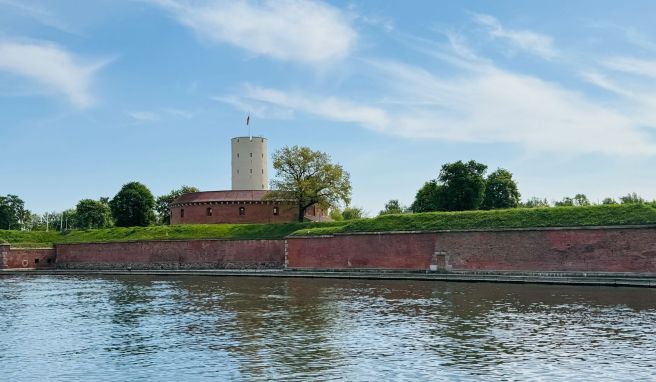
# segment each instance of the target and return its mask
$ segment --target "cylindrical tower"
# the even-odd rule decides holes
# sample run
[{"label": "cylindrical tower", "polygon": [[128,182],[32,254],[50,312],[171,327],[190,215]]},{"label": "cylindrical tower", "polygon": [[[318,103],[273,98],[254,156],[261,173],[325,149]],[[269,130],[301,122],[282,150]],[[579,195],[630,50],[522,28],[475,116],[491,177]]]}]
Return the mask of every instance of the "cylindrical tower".
[{"label": "cylindrical tower", "polygon": [[267,139],[263,137],[236,137],[231,139],[232,159],[232,190],[268,190],[268,166]]}]

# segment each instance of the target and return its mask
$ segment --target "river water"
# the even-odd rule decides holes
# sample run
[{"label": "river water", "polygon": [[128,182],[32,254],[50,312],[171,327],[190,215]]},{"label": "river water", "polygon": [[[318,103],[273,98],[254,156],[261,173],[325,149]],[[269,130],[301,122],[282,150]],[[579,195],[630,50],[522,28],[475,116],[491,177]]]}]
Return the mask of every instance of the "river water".
[{"label": "river water", "polygon": [[412,281],[300,279],[234,277],[220,278],[182,277],[105,277],[0,275],[0,381],[90,381],[311,380],[570,380],[656,380],[656,293],[655,289]]}]

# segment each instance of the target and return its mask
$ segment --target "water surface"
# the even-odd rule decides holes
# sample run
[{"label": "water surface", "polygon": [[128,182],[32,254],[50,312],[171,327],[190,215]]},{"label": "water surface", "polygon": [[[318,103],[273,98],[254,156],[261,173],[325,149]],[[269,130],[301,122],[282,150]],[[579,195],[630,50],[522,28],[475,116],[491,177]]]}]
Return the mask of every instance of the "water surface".
[{"label": "water surface", "polygon": [[91,381],[150,380],[154,381],[241,380],[470,380],[656,380],[656,293],[655,289],[412,281],[249,278],[155,277],[103,277],[7,275],[0,277],[0,379],[10,381],[46,380],[57,381]]}]

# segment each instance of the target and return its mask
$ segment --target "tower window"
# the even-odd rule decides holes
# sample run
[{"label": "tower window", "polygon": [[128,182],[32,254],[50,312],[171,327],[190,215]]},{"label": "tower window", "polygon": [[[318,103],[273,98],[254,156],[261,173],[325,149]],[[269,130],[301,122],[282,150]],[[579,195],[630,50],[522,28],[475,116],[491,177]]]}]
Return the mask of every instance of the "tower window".
[{"label": "tower window", "polygon": [[250,171],[251,175],[253,172],[251,168]]},{"label": "tower window", "polygon": [[243,215],[241,216],[245,215],[245,207],[239,207],[239,215]]},{"label": "tower window", "polygon": [[262,158],[264,158],[263,152],[261,155]]},{"label": "tower window", "polygon": [[262,168],[261,173],[263,174],[264,173]]},{"label": "tower window", "polygon": [[277,207],[273,207],[273,215],[278,216],[279,214],[279,208]]},{"label": "tower window", "polygon": [[239,153],[237,153],[237,158],[239,158]]},{"label": "tower window", "polygon": [[206,215],[208,216],[212,216],[213,212],[211,207],[208,207],[206,210]]},{"label": "tower window", "polygon": [[237,169],[237,174],[239,174],[239,169]]},{"label": "tower window", "polygon": [[184,218],[184,209],[181,209],[180,212],[180,217],[183,218]]},{"label": "tower window", "polygon": [[253,155],[251,151],[250,155],[251,159]]}]

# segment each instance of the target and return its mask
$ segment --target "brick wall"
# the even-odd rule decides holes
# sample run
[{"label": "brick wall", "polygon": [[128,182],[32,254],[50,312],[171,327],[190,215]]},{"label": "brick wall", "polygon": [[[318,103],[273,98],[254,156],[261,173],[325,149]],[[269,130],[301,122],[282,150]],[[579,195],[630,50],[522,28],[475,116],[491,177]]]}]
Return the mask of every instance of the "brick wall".
[{"label": "brick wall", "polygon": [[284,263],[284,240],[190,240],[188,241],[144,241],[109,243],[61,244],[56,246],[57,254],[57,267],[71,269],[125,269],[129,267],[133,269],[241,269],[282,268]]},{"label": "brick wall", "polygon": [[9,245],[0,245],[0,269],[3,269],[7,268],[8,259],[7,258],[10,249]]},{"label": "brick wall", "polygon": [[[270,201],[271,202],[245,202],[201,203],[192,205],[178,206],[171,207],[171,224],[242,224],[265,223],[285,223],[298,221],[298,210],[296,204],[290,203]],[[317,216],[323,216],[323,211],[317,206],[311,206],[306,209],[306,216],[309,218]],[[239,211],[240,206],[244,208],[244,214],[240,216]],[[274,208],[277,208],[278,214],[274,216]],[[211,208],[211,216],[208,212],[208,208]],[[184,210],[184,217],[183,215],[181,210]]]},{"label": "brick wall", "polygon": [[288,267],[302,269],[388,269],[421,270],[429,269],[433,256],[435,244],[435,235],[431,233],[403,234],[389,234],[378,233],[374,234],[340,235],[329,237],[310,237],[288,238],[288,246],[287,253]]},{"label": "brick wall", "polygon": [[347,269],[368,268],[399,270],[428,270],[432,267],[441,270],[472,270],[594,272],[621,272],[656,273],[656,228],[621,228],[607,227],[590,229],[549,229],[472,232],[453,232],[392,234],[376,233],[372,234],[338,235],[327,237],[294,238],[288,240],[287,259],[289,268]]},{"label": "brick wall", "polygon": [[[0,260],[0,267],[15,269],[19,268],[28,269],[37,268],[35,269],[48,268],[54,268],[56,261],[56,255],[55,250],[50,248],[42,249],[20,249],[7,247],[6,255],[4,257],[4,261]],[[0,249],[0,253],[6,250]]]},{"label": "brick wall", "polygon": [[615,228],[613,229],[589,229],[491,232],[463,232],[439,233],[436,237],[436,249],[445,253],[447,265],[453,270],[497,270],[530,271],[615,272],[635,272],[656,273],[656,228],[630,229]]}]

